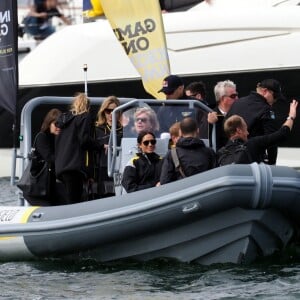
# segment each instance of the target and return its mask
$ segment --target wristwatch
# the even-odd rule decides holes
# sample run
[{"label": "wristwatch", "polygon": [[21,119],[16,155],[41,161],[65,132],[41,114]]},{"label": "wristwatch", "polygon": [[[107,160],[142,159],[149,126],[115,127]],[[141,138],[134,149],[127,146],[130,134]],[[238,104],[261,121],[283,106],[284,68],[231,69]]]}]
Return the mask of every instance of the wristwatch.
[{"label": "wristwatch", "polygon": [[288,115],[287,120],[291,120],[294,121],[296,119],[294,117],[290,116],[289,117]]}]

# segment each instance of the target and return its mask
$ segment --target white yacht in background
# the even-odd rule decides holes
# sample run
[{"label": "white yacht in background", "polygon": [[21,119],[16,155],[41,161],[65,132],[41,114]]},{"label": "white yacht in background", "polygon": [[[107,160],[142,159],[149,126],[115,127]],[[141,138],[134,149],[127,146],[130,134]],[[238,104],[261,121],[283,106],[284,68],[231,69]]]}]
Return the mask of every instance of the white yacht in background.
[{"label": "white yacht in background", "polygon": [[[295,1],[263,0],[256,1],[228,0],[212,0],[210,6],[205,1],[186,11],[163,14],[168,51],[172,73],[181,76],[186,83],[200,79],[206,83],[208,93],[207,102],[214,102],[212,91],[217,81],[229,78],[235,82],[241,96],[248,94],[260,80],[267,78],[275,78],[280,81],[287,99],[300,96],[298,80],[300,76],[300,57],[298,51],[300,44],[300,0]],[[83,65],[87,63],[88,69],[87,73],[89,96],[104,96],[113,94],[122,97],[150,98],[144,90],[139,75],[129,60],[115,37],[107,20],[101,19],[95,22],[68,26],[57,32],[44,41],[24,58],[19,65],[19,102],[20,108],[31,98],[44,95],[52,95],[69,96],[83,89]],[[0,135],[1,147],[8,147],[7,139],[1,138],[11,130],[12,118],[4,112],[0,112],[1,120]],[[279,123],[285,118],[288,107],[286,101],[278,101],[275,108]],[[300,146],[300,141],[295,137],[300,135],[300,126],[296,123],[294,134],[288,143],[291,147]],[[36,128],[40,121],[37,116],[32,127]]]},{"label": "white yacht in background", "polygon": [[[214,101],[212,90],[217,81],[229,78],[236,83],[240,95],[245,95],[255,88],[258,81],[267,78],[275,78],[280,81],[287,99],[300,96],[298,80],[300,76],[300,57],[298,51],[300,44],[300,1],[253,1],[213,0],[211,5],[203,2],[187,11],[163,14],[168,51],[172,73],[181,76],[186,83],[197,80],[203,80],[207,86],[209,103]],[[19,67],[20,101],[21,106],[31,98],[42,95],[72,95],[83,88],[83,65],[88,64],[87,78],[89,94],[93,96],[100,95],[104,96],[114,94],[121,97],[149,98],[144,90],[139,75],[124,52],[114,35],[107,20],[101,19],[96,22],[69,26],[52,35],[22,60]],[[275,108],[280,123],[286,117],[287,105],[286,101],[279,101]],[[300,146],[299,139],[291,138],[289,146]],[[300,136],[300,127],[296,124],[295,134]]]},{"label": "white yacht in background", "polygon": [[[234,9],[228,4],[237,2],[229,0],[226,7],[215,5],[209,6],[202,3],[188,11],[184,12],[168,13],[163,15],[168,50],[172,73],[188,78],[193,77],[245,73],[254,74],[273,71],[278,73],[283,72],[286,79],[286,70],[299,70],[300,60],[297,49],[299,45],[300,19],[300,5],[268,7],[268,10],[261,10],[259,6],[244,7],[237,5]],[[22,96],[22,89],[40,87],[45,88],[58,87],[62,85],[66,88],[82,84],[82,66],[87,63],[89,85],[105,86],[104,92],[110,83],[124,81],[140,81],[140,76],[134,68],[116,39],[107,20],[102,19],[95,22],[67,27],[53,35],[43,43],[20,63],[20,87]]]}]

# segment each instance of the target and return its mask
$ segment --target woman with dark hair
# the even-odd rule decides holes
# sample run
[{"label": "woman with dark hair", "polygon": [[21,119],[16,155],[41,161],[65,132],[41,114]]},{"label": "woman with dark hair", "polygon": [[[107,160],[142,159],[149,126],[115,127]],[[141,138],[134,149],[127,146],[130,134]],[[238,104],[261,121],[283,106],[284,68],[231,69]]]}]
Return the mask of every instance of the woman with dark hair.
[{"label": "woman with dark hair", "polygon": [[66,189],[66,195],[65,204],[77,203],[82,201],[83,191],[84,184],[88,178],[89,159],[88,152],[90,150],[100,150],[101,148],[97,142],[91,138],[92,119],[89,113],[90,103],[88,97],[83,93],[79,93],[74,98],[69,112],[62,114],[59,118],[56,124],[61,130],[60,134],[57,136],[55,144],[55,153],[56,175],[64,184]]},{"label": "woman with dark hair", "polygon": [[40,132],[36,135],[34,143],[35,151],[37,156],[37,160],[32,160],[32,173],[34,174],[40,172],[40,166],[36,164],[39,161],[44,161],[48,164],[48,168],[50,176],[49,189],[49,194],[45,198],[37,199],[24,195],[26,200],[32,205],[40,205],[45,206],[58,204],[54,201],[56,201],[56,187],[55,164],[55,138],[60,132],[60,130],[55,124],[58,118],[61,114],[61,111],[57,109],[51,109],[47,114],[44,119],[42,124]]},{"label": "woman with dark hair", "polygon": [[[95,177],[97,180],[97,192],[100,197],[106,197],[114,195],[114,187],[112,178],[108,177],[107,162],[107,158],[108,144],[111,132],[112,124],[112,111],[121,104],[117,97],[113,96],[108,96],[103,102],[99,110],[97,115],[97,119],[95,123],[95,137],[101,146],[101,150],[96,152],[96,160]],[[121,114],[118,114],[117,119],[117,142],[119,146],[123,133],[123,128],[121,124]]]},{"label": "woman with dark hair", "polygon": [[160,185],[159,181],[161,170],[162,163],[162,159],[159,155],[155,153],[156,138],[153,132],[145,131],[140,132],[137,138],[137,142],[139,151],[128,163],[124,170],[122,181],[122,185],[128,193]]}]

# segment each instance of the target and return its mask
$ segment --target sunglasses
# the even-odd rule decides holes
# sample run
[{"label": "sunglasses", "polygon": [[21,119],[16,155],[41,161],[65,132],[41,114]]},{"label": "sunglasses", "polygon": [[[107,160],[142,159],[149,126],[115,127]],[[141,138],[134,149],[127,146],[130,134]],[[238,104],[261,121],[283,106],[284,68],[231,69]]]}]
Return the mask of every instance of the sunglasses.
[{"label": "sunglasses", "polygon": [[191,94],[188,96],[186,97],[194,98],[200,93],[194,93],[196,94]]},{"label": "sunglasses", "polygon": [[234,93],[232,94],[224,97],[228,97],[232,99],[236,99],[238,97],[238,93]]},{"label": "sunglasses", "polygon": [[140,121],[144,123],[146,123],[148,120],[148,118],[135,118],[135,122],[139,122]]},{"label": "sunglasses", "polygon": [[156,140],[154,139],[150,140],[147,140],[142,142],[144,146],[148,146],[149,144],[154,145],[156,145]]},{"label": "sunglasses", "polygon": [[105,108],[107,109],[104,110],[105,114],[111,114],[114,109]]}]

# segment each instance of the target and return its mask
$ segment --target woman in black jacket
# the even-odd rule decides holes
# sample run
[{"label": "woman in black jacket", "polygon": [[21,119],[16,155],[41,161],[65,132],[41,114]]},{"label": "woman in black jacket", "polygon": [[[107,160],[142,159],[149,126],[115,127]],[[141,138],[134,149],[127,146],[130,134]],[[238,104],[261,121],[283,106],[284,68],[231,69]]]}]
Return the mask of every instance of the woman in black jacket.
[{"label": "woman in black jacket", "polygon": [[162,159],[159,155],[155,153],[155,149],[156,141],[154,133],[145,131],[138,134],[137,140],[139,151],[128,163],[124,170],[122,181],[122,185],[128,193],[160,185],[159,181],[162,163]]},{"label": "woman in black jacket", "polygon": [[56,187],[55,164],[55,138],[60,132],[60,130],[55,124],[58,118],[61,114],[61,111],[57,109],[51,109],[47,114],[44,119],[41,128],[40,132],[36,135],[34,143],[35,151],[37,156],[37,160],[33,160],[31,170],[32,174],[39,173],[40,169],[40,165],[37,161],[43,161],[47,162],[49,171],[49,189],[48,193],[45,197],[37,199],[24,195],[26,200],[32,205],[38,205],[45,206],[58,204],[56,202]]},{"label": "woman in black jacket", "polygon": [[[112,112],[116,107],[120,105],[120,102],[116,96],[110,96],[104,100],[99,110],[97,115],[97,119],[95,125],[95,138],[101,146],[101,150],[95,152],[96,159],[95,168],[95,178],[97,182],[97,192],[100,197],[106,197],[114,195],[114,191],[113,178],[108,177],[107,162],[107,157],[108,145],[111,132],[112,122]],[[117,132],[117,142],[119,146],[123,135],[123,128],[121,124],[121,114],[118,115]]]},{"label": "woman in black jacket", "polygon": [[56,125],[62,130],[57,137],[55,143],[55,161],[57,178],[61,180],[64,184],[66,189],[66,200],[64,204],[70,204],[80,202],[82,201],[83,190],[83,186],[89,176],[88,171],[90,159],[88,155],[88,150],[100,150],[101,148],[97,142],[91,138],[92,118],[89,112],[90,105],[87,96],[83,93],[79,93],[73,100],[70,111],[61,115],[57,121]]}]

